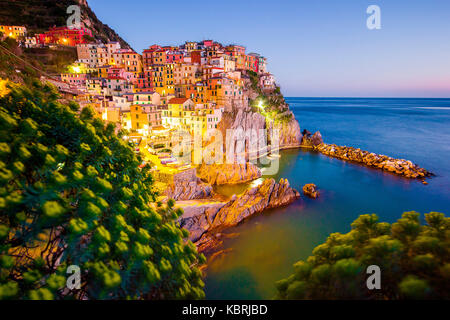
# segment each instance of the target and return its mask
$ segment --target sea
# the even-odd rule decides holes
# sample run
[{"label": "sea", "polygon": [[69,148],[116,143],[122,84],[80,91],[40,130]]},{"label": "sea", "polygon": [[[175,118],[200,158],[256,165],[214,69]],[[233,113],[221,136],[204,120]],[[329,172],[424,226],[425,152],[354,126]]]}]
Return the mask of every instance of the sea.
[{"label": "sea", "polygon": [[[395,222],[405,211],[418,211],[423,219],[425,213],[436,211],[450,216],[450,99],[374,98],[302,98],[290,97],[286,99],[300,124],[301,130],[306,129],[311,132],[320,131],[325,143],[358,147],[364,150],[403,159],[407,159],[434,173],[434,177],[427,179],[428,185],[354,163],[334,159],[312,151],[295,149],[280,151],[281,158],[271,160],[279,162],[279,170],[275,173],[262,178],[287,178],[292,186],[300,191],[305,183],[317,184],[321,196],[315,200],[303,197],[289,206],[266,211],[245,221],[226,232],[235,235],[224,241],[224,249],[230,249],[209,264],[205,280],[206,299],[272,299],[276,293],[275,282],[288,276],[293,272],[293,263],[307,258],[315,247],[325,241],[329,234],[336,232],[345,233],[351,230],[350,224],[361,214],[376,213],[380,221]],[[242,192],[248,185],[222,186],[218,191],[228,196]]]}]

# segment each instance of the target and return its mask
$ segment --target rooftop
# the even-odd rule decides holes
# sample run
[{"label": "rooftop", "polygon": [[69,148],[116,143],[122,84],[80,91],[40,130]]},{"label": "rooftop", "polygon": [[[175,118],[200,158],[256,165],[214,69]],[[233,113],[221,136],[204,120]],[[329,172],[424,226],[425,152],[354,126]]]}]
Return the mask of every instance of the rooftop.
[{"label": "rooftop", "polygon": [[170,99],[168,103],[171,104],[182,104],[186,102],[186,101],[190,99],[186,98],[173,98],[171,99]]}]

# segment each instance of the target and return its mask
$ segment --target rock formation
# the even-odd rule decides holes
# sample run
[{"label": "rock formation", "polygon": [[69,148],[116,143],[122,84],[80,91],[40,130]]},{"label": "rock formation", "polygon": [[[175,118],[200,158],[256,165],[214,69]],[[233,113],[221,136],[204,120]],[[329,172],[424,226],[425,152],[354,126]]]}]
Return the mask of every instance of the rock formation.
[{"label": "rock formation", "polygon": [[261,212],[266,209],[278,207],[289,204],[296,200],[300,196],[299,192],[291,188],[287,179],[280,179],[279,183],[276,183],[274,179],[266,179],[262,184],[256,187],[246,190],[241,196],[237,197],[236,196],[217,212],[212,224],[211,228],[221,228],[235,226],[246,218],[256,213]]},{"label": "rock formation", "polygon": [[184,214],[179,218],[180,226],[190,231],[190,235],[189,239],[197,244],[199,251],[203,251],[210,250],[214,247],[218,246],[217,233],[226,228],[237,225],[245,219],[255,214],[268,209],[290,204],[301,196],[299,192],[290,187],[288,180],[282,179],[277,183],[272,179],[266,179],[262,184],[246,191],[240,196],[233,196],[231,200],[225,203],[215,203],[202,206],[196,206],[184,208]]},{"label": "rock formation", "polygon": [[307,130],[303,130],[301,140],[301,145],[302,147],[313,148],[323,143],[323,141],[321,133],[318,131],[313,134],[315,135],[311,135],[311,133]]},{"label": "rock formation", "polygon": [[397,159],[387,156],[368,152],[358,148],[343,146],[339,146],[332,144],[324,144],[324,143],[315,147],[315,150],[328,156],[337,158],[343,160],[358,162],[367,166],[376,168],[409,178],[415,179],[416,178],[424,178],[432,175],[432,173],[422,168],[408,160],[402,159]]},{"label": "rock formation", "polygon": [[210,164],[212,165],[203,164],[197,168],[197,175],[204,181],[212,185],[234,184],[246,182],[251,181],[258,178],[262,175],[261,171],[258,167],[253,164],[249,163],[243,164],[236,164]]},{"label": "rock formation", "polygon": [[315,199],[319,196],[319,192],[317,191],[317,187],[315,184],[311,183],[303,186],[303,193],[307,196],[311,198]]},{"label": "rock formation", "polygon": [[182,200],[203,199],[212,197],[213,193],[213,189],[211,185],[204,183],[198,178],[193,181],[189,181],[177,182],[173,184],[169,185],[169,186],[166,190],[165,195],[169,198],[176,200]]},{"label": "rock formation", "polygon": [[180,225],[186,229],[190,231],[189,239],[194,242],[197,242],[206,231],[210,228],[214,218],[219,210],[226,204],[220,202],[219,203],[205,204],[204,205],[192,206],[183,208],[184,213],[180,219]]},{"label": "rock formation", "polygon": [[[236,153],[245,155],[246,159],[254,159],[267,153],[273,149],[283,149],[299,147],[301,142],[301,137],[300,126],[293,113],[289,110],[289,106],[285,101],[279,87],[275,86],[272,90],[265,90],[261,86],[260,76],[255,73],[243,71],[242,76],[244,83],[243,99],[234,101],[225,105],[225,109],[218,127],[222,134],[224,143],[224,152],[232,150]],[[265,104],[260,108],[255,106],[257,102]]]}]

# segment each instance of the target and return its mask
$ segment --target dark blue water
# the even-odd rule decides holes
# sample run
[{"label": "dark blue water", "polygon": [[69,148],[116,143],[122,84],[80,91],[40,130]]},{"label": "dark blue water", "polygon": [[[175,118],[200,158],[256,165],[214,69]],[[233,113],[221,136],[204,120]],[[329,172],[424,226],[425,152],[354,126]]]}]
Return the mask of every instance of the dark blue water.
[{"label": "dark blue water", "polygon": [[392,222],[398,219],[404,211],[414,210],[423,213],[437,211],[450,214],[450,99],[404,99],[286,98],[301,126],[312,132],[320,130],[325,142],[358,147],[366,150],[412,161],[436,174],[427,185],[373,169],[331,158],[310,151],[290,150],[281,152],[280,169],[274,178],[288,178],[292,186],[300,190],[305,183],[313,182],[320,188],[321,196],[318,200],[303,198],[290,206],[269,211],[248,220],[229,231],[239,233],[239,237],[225,241],[225,248],[232,248],[231,252],[210,263],[206,280],[206,293],[208,299],[247,299],[270,298],[275,294],[274,282],[292,273],[292,263],[309,256],[313,248],[324,241],[331,232],[348,232],[352,221],[359,215],[365,213],[377,213],[382,221]]}]

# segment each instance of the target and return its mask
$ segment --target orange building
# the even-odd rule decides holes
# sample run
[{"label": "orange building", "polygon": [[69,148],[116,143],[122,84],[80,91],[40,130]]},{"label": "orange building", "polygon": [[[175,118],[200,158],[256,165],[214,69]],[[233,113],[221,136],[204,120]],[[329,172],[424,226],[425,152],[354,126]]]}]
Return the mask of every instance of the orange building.
[{"label": "orange building", "polygon": [[27,31],[26,27],[22,26],[14,26],[0,25],[0,33],[2,33],[4,37],[17,38],[26,36]]},{"label": "orange building", "polygon": [[114,64],[118,66],[122,66],[126,71],[131,72],[135,74],[137,74],[141,73],[143,69],[141,55],[137,53],[130,49],[121,49],[113,53],[113,58]]}]

